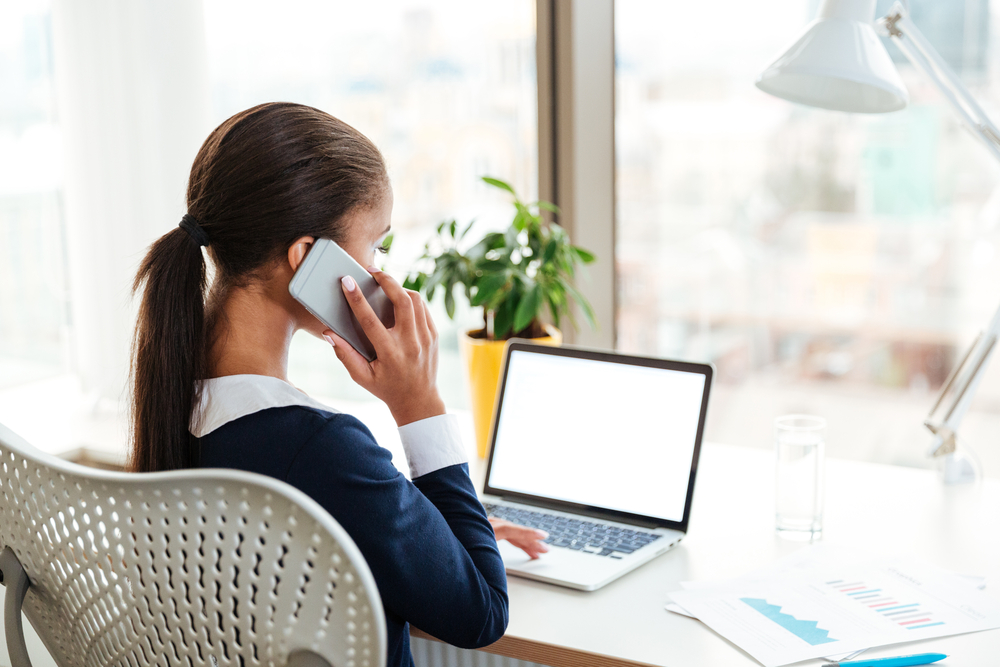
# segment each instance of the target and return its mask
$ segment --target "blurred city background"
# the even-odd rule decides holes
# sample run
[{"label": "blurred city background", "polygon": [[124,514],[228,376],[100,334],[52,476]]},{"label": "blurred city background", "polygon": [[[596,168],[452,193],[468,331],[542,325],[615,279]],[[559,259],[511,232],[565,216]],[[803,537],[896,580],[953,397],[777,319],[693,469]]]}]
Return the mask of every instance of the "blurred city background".
[{"label": "blurred city background", "polygon": [[[615,260],[618,274],[617,340],[620,351],[713,362],[718,370],[706,437],[768,448],[774,415],[810,411],[828,417],[830,455],[926,467],[923,419],[949,370],[1000,302],[1000,166],[964,131],[935,88],[892,49],[912,100],[906,110],[878,117],[809,109],[767,96],[752,85],[756,77],[817,12],[818,0],[721,1],[710,4],[664,0],[617,0],[615,9],[617,204]],[[509,223],[508,202],[477,180],[487,174],[510,180],[527,199],[538,193],[534,2],[394,1],[356,3],[297,0],[278,6],[263,1],[205,0],[196,53],[203,59],[209,112],[200,137],[233,113],[263,101],[288,100],[311,104],[347,121],[372,138],[388,159],[395,193],[394,246],[386,268],[402,278],[439,220],[477,220],[482,229]],[[75,343],[80,322],[73,315],[74,277],[67,265],[79,237],[67,231],[65,184],[81,166],[63,159],[69,134],[60,105],[51,1],[21,0],[0,7],[0,421],[49,414],[34,397],[77,401],[74,414],[104,414],[109,426],[92,437],[124,438],[116,413],[124,396],[94,391],[76,378],[89,352]],[[1000,107],[999,23],[990,0],[910,0],[913,19],[991,114]],[[300,334],[292,346],[290,379],[311,394],[364,400],[324,344]],[[989,369],[962,430],[992,477],[1000,474],[1000,368]],[[441,386],[451,407],[467,406],[455,335],[479,321],[466,307],[451,324],[436,303],[436,319],[442,330]],[[124,355],[135,305],[120,297],[124,316],[107,324]],[[179,187],[153,236],[167,232],[185,210]],[[124,387],[123,373],[110,367],[114,386]]]},{"label": "blurred city background", "polygon": [[[709,17],[697,3],[616,1],[617,96],[616,105],[617,194],[618,346],[621,350],[713,361],[718,371],[707,437],[718,441],[769,443],[773,415],[807,411],[828,417],[830,450],[849,457],[920,466],[929,437],[920,426],[947,374],[1000,303],[1000,188],[1000,164],[969,134],[932,84],[887,42],[912,98],[906,110],[884,115],[847,114],[794,105],[761,93],[753,84],[757,75],[816,16],[818,1],[714,2]],[[996,48],[997,21],[988,0],[910,1],[913,20],[993,116],[1000,96]],[[961,431],[978,453],[1000,463],[1000,368],[991,368]],[[875,16],[884,16],[892,2],[880,0]]]}]

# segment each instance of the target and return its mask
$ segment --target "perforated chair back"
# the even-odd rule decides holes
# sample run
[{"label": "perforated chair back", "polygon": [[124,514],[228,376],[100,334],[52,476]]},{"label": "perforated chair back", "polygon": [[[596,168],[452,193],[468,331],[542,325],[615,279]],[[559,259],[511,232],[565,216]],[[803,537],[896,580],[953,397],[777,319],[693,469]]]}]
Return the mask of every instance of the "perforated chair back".
[{"label": "perforated chair back", "polygon": [[13,582],[18,561],[30,581],[22,610],[59,666],[65,667],[176,665],[195,667],[328,664],[337,667],[380,667],[385,664],[386,632],[382,606],[375,582],[359,550],[343,528],[315,501],[289,485],[262,475],[221,469],[134,474],[87,469],[40,452],[0,424],[0,560],[7,589],[7,639],[13,667],[28,656],[16,656],[20,614],[12,631]]}]

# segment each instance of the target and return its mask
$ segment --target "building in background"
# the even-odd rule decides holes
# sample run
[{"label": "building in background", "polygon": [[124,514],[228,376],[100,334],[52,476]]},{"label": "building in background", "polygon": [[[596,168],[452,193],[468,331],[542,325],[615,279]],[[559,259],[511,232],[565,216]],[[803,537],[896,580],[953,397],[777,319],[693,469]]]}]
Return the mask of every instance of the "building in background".
[{"label": "building in background", "polygon": [[[770,445],[772,417],[785,412],[813,411],[829,417],[832,453],[920,466],[926,437],[919,426],[949,370],[1000,302],[1000,272],[995,257],[1000,239],[1000,167],[965,131],[938,92],[898,54],[912,103],[905,111],[879,116],[852,115],[797,106],[765,95],[752,85],[760,71],[815,14],[819,3],[808,0],[769,0],[766,7],[731,1],[715,5],[710,27],[686,3],[620,0],[616,3],[618,230],[616,256],[620,281],[619,346],[622,350],[712,361],[719,371],[707,438]],[[913,0],[912,19],[991,109],[1000,98],[998,67],[986,57],[997,26],[986,0],[940,3]],[[994,447],[1000,430],[1000,369],[989,373],[966,425],[982,450]]]}]

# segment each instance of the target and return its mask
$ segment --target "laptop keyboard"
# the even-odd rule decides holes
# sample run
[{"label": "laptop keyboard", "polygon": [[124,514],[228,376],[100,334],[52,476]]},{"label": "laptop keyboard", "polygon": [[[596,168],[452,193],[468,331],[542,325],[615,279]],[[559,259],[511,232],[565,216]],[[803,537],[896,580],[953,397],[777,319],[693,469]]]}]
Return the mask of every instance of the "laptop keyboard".
[{"label": "laptop keyboard", "polygon": [[484,504],[487,515],[548,532],[550,536],[543,541],[557,547],[561,547],[601,556],[616,558],[629,554],[654,541],[660,539],[661,535],[540,512],[500,505]]}]

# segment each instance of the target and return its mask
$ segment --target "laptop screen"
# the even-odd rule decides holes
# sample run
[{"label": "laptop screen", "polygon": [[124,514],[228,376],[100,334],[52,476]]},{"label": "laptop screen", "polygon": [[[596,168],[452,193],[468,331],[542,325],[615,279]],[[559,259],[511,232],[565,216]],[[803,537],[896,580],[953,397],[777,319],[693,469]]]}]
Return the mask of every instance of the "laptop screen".
[{"label": "laptop screen", "polygon": [[507,492],[685,524],[689,484],[693,484],[696,449],[699,445],[712,370],[710,366],[560,348],[547,348],[511,343],[498,409],[486,491],[494,494]]}]

